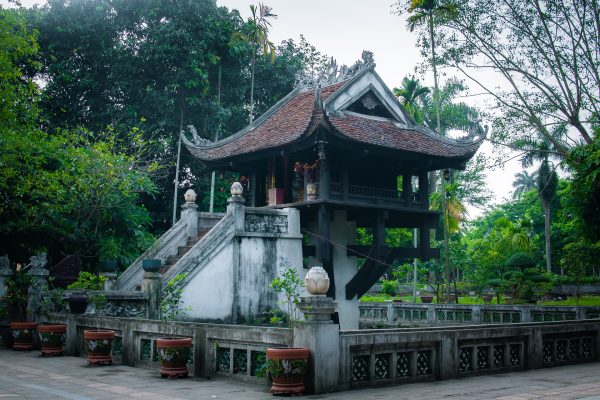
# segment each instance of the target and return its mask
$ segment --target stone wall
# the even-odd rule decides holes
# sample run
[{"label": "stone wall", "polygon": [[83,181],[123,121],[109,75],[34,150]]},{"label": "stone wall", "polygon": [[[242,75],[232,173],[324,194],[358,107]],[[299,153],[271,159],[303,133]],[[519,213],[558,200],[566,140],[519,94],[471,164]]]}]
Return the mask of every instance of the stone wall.
[{"label": "stone wall", "polygon": [[172,278],[181,273],[187,275],[182,297],[184,307],[189,307],[188,318],[204,322],[233,323],[251,322],[263,317],[266,312],[279,308],[280,300],[270,286],[271,281],[289,266],[295,267],[302,278],[302,236],[300,232],[299,212],[294,209],[273,210],[273,209],[244,207],[242,203],[231,201],[226,214],[201,241],[196,244],[163,276],[163,286]]}]

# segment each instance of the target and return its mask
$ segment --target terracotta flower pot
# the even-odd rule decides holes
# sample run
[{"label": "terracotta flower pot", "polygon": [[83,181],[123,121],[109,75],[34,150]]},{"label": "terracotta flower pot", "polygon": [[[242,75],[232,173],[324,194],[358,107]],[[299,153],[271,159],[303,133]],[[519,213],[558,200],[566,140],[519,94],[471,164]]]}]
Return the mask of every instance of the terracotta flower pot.
[{"label": "terracotta flower pot", "polygon": [[112,364],[112,344],[115,336],[115,332],[111,330],[86,330],[84,333],[84,342],[87,355],[87,360],[89,365],[101,365],[105,364],[110,365]]},{"label": "terracotta flower pot", "polygon": [[305,390],[304,381],[310,352],[308,348],[267,348],[267,370],[272,379],[271,394],[286,394],[297,395],[302,394]]},{"label": "terracotta flower pot", "polygon": [[192,338],[158,338],[156,342],[157,349],[161,364],[160,373],[162,378],[171,377],[176,378],[188,376],[188,371],[187,364],[192,343]]},{"label": "terracotta flower pot", "polygon": [[13,339],[13,350],[29,350],[33,349],[33,341],[37,323],[33,322],[11,322],[10,326],[12,331]]},{"label": "terracotta flower pot", "polygon": [[493,295],[489,293],[484,293],[486,294],[482,294],[481,297],[485,304],[486,303],[490,303],[493,297]]},{"label": "terracotta flower pot", "polygon": [[62,355],[66,332],[66,325],[49,325],[39,325],[38,328],[41,344],[41,352],[43,356],[49,355],[50,356],[55,356]]}]

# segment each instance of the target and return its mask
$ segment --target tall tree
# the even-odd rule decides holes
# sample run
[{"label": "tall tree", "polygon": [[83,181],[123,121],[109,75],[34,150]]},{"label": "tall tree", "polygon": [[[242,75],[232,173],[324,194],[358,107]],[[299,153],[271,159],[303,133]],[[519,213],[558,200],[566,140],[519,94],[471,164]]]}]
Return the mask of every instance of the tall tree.
[{"label": "tall tree", "polygon": [[538,171],[537,187],[544,211],[545,221],[545,242],[546,264],[547,272],[552,272],[551,241],[551,203],[553,198],[555,197],[558,183],[557,175],[554,169],[550,167],[548,160],[544,159],[542,162]]},{"label": "tall tree", "polygon": [[[446,65],[459,69],[493,99],[494,124],[493,139],[521,150],[528,137],[541,135],[551,146],[550,151],[563,160],[570,150],[582,143],[590,143],[593,137],[593,126],[600,116],[600,72],[600,40],[599,5],[597,0],[567,2],[560,0],[461,0],[460,15],[449,21],[442,30],[446,36],[443,58]],[[480,77],[483,70],[498,72],[491,83]],[[559,125],[568,126],[569,130],[554,130]]]},{"label": "tall tree", "polygon": [[537,188],[537,180],[538,172],[536,171],[530,174],[525,170],[514,175],[515,179],[512,185],[515,189],[513,195],[513,199],[520,199],[524,193]]},{"label": "tall tree", "polygon": [[[458,12],[457,5],[453,2],[449,1],[427,0],[410,0],[406,10],[410,15],[407,20],[409,29],[412,33],[417,26],[422,26],[427,28],[429,36],[431,51],[431,64],[433,69],[434,81],[434,91],[433,95],[434,101],[434,107],[436,111],[436,129],[439,134],[440,128],[439,92],[437,66],[435,32],[435,26],[439,24],[444,23],[457,17]],[[403,1],[397,3],[399,11]]]},{"label": "tall tree", "polygon": [[407,112],[416,123],[421,124],[424,122],[423,106],[423,98],[429,94],[430,89],[421,85],[418,79],[414,79],[414,77],[404,77],[402,81],[401,87],[393,89],[394,95],[398,97]]},{"label": "tall tree", "polygon": [[272,64],[275,58],[275,45],[269,39],[268,35],[271,24],[269,19],[278,17],[272,13],[272,8],[259,2],[259,6],[254,5],[250,5],[251,15],[246,28],[246,32],[235,32],[232,38],[232,43],[246,42],[251,45],[251,74],[249,122],[252,123],[254,116],[254,85],[256,60],[257,52],[262,49],[264,56],[270,55]]}]

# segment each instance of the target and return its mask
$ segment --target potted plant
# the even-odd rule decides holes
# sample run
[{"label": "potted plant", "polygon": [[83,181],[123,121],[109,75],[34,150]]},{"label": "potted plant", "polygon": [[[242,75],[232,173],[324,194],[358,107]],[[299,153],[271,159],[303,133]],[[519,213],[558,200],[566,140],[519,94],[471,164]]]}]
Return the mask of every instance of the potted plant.
[{"label": "potted plant", "polygon": [[273,280],[270,285],[282,298],[282,304],[288,326],[288,348],[267,348],[267,372],[272,380],[271,394],[277,394],[281,393],[295,395],[302,394],[305,389],[304,380],[310,352],[308,348],[293,348],[294,341],[300,320],[296,306],[299,302],[304,282],[297,275],[296,268],[289,267],[284,270],[281,276]]},{"label": "potted plant", "polygon": [[13,342],[12,347],[16,350],[32,350],[37,323],[27,321],[27,308],[29,297],[29,288],[32,282],[32,277],[23,271],[17,270],[14,276],[6,280],[6,291],[1,303],[6,303],[7,313],[11,321],[10,326]]},{"label": "potted plant", "polygon": [[159,259],[143,259],[142,262],[142,267],[144,271],[149,272],[159,272],[162,265],[162,261]]},{"label": "potted plant", "polygon": [[314,182],[316,182],[319,170],[319,160],[312,164],[306,163],[304,166],[304,170],[307,184],[306,189],[307,200],[311,201],[312,200],[316,200],[318,192],[318,185]]},{"label": "potted plant", "polygon": [[[103,289],[105,280],[106,282],[107,278],[101,275],[96,275],[88,272],[82,271],[76,281],[67,287],[67,289],[76,291],[69,296],[69,307],[72,313],[83,313],[87,310],[88,303],[92,304],[94,311],[97,315],[107,302],[105,294],[89,291],[98,291]],[[87,353],[87,360],[89,365],[112,365],[112,345],[115,336],[115,332],[111,330],[102,330],[98,328],[90,330],[84,330],[83,334],[84,342],[84,347]]]},{"label": "potted plant", "polygon": [[117,270],[117,259],[119,255],[120,251],[118,240],[112,236],[101,238],[98,250],[99,262],[99,268],[100,272],[109,273],[115,273]]},{"label": "potted plant", "polygon": [[[64,351],[64,347],[66,331],[66,325],[62,324],[53,324],[43,323],[38,326],[38,332],[40,340],[42,356],[57,356],[62,355]],[[59,312],[63,310],[65,302],[63,290],[59,288],[50,289],[49,287],[52,283],[52,277],[49,282],[44,285],[39,295],[39,303],[40,313],[44,321],[47,321],[51,312]]]},{"label": "potted plant", "polygon": [[93,290],[102,290],[107,279],[105,276],[92,274],[88,272],[82,271],[79,275],[77,280],[68,286],[67,287],[68,290],[72,290],[72,292],[69,296],[68,301],[70,311],[75,314],[82,314],[86,311],[89,300],[88,291]]},{"label": "potted plant", "polygon": [[192,338],[178,338],[174,337],[174,322],[186,316],[189,308],[181,308],[181,298],[186,277],[186,274],[179,274],[168,282],[163,292],[161,303],[161,318],[165,321],[172,321],[172,326],[171,337],[167,338],[160,338],[156,340],[156,344],[159,357],[161,364],[160,373],[163,378],[170,377],[174,378],[185,377],[189,375],[187,364],[189,358],[192,342]]},{"label": "potted plant", "polygon": [[[115,336],[115,332],[112,330],[102,330],[98,328],[94,330],[84,330],[83,334],[85,347],[87,354],[87,360],[89,365],[112,365],[112,346]],[[94,307],[94,312],[98,315],[100,314],[100,310],[106,305],[107,301],[106,296],[101,293],[95,293],[89,296],[89,301]]]}]

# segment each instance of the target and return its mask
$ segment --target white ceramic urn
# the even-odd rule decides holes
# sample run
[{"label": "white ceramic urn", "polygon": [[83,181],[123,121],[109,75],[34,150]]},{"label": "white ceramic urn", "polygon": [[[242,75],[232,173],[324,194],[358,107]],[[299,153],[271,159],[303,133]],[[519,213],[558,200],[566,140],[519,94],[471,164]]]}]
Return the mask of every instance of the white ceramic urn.
[{"label": "white ceramic urn", "polygon": [[329,288],[330,284],[330,280],[327,273],[323,268],[319,266],[315,266],[310,269],[307,274],[305,278],[305,287],[307,292],[312,295],[325,295]]}]

